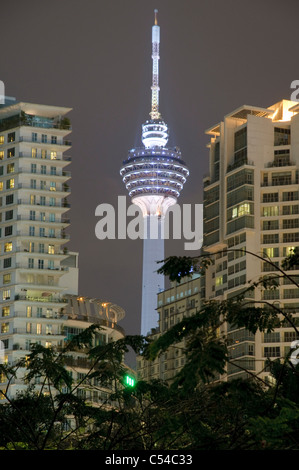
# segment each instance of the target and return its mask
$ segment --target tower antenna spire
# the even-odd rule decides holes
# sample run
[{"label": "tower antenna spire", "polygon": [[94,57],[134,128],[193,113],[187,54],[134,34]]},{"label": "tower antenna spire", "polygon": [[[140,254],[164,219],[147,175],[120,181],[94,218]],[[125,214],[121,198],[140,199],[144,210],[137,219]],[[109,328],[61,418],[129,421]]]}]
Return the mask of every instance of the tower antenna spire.
[{"label": "tower antenna spire", "polygon": [[152,120],[156,120],[161,118],[161,115],[159,111],[159,61],[160,57],[159,56],[160,34],[160,28],[158,25],[158,21],[157,17],[158,11],[156,8],[154,11],[155,17],[154,24],[152,27],[152,88],[151,86],[152,91],[151,110],[150,115]]}]

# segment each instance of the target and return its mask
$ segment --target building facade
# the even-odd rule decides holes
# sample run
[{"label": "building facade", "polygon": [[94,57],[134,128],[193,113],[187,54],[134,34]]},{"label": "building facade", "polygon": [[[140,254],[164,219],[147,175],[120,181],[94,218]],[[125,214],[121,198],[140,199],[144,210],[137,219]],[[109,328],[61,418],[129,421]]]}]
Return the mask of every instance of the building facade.
[{"label": "building facade", "polygon": [[[99,299],[67,294],[64,298],[65,302],[62,312],[66,319],[63,327],[64,341],[68,341],[85,330],[92,325],[99,325],[99,330],[94,333],[93,346],[104,345],[118,340],[124,338],[125,334],[124,329],[117,324],[125,317],[125,311],[119,306],[113,303]],[[111,389],[103,387],[96,378],[83,380],[92,368],[92,364],[86,355],[87,350],[81,349],[69,351],[66,360],[66,366],[72,377],[74,383],[80,384],[77,391],[78,395],[90,403],[95,404],[108,402],[111,404],[110,397]]]},{"label": "building facade", "polygon": [[[196,274],[191,277],[182,279],[181,283],[176,282],[172,282],[170,288],[159,293],[157,297],[157,309],[159,320],[157,328],[152,330],[149,336],[151,340],[157,339],[172,327],[184,319],[193,315],[201,308],[202,300],[203,278]],[[146,361],[143,357],[139,356],[137,360],[137,375],[139,379],[148,381],[158,379],[170,383],[176,374],[181,370],[185,363],[185,340],[172,346],[153,361]]]},{"label": "building facade", "polygon": [[[204,250],[211,253],[216,253],[215,264],[208,269],[205,276],[205,299],[228,299],[242,292],[246,286],[275,271],[275,267],[266,262],[268,258],[279,267],[282,261],[299,242],[299,103],[283,100],[266,109],[250,106],[243,106],[225,116],[223,121],[207,130],[207,134],[211,137],[209,145],[209,175],[204,180]],[[267,358],[283,358],[290,349],[290,344],[296,337],[295,331],[286,323],[284,328],[277,329],[272,333],[258,332],[254,335],[243,329],[233,329],[229,324],[223,333],[228,335],[230,359],[226,378],[240,377],[245,374],[240,367],[259,373],[261,377],[268,375],[265,366]],[[285,279],[277,290],[266,290],[259,288],[247,294],[251,300],[272,302],[287,312],[293,312],[299,318],[299,289]],[[299,277],[299,270],[293,269],[289,274]],[[262,258],[256,257],[250,253],[257,254]]]},{"label": "building facade", "polygon": [[[19,102],[12,98],[6,98],[6,102],[0,106],[0,286],[0,330],[1,362],[13,364],[30,353],[32,344],[36,343],[59,350],[70,336],[90,326],[92,322],[99,324],[104,330],[97,339],[103,343],[116,340],[125,335],[117,323],[125,316],[122,308],[108,302],[78,297],[78,253],[70,252],[66,245],[70,238],[65,229],[71,224],[65,213],[71,208],[66,197],[70,194],[69,180],[71,176],[68,167],[72,158],[64,153],[72,147],[68,137],[71,131],[70,122],[67,116],[70,108]],[[10,384],[9,393],[11,397],[26,388],[23,379],[24,371],[20,369],[18,375]],[[76,376],[83,373],[84,358],[78,354],[69,360],[80,365],[79,371],[75,372]],[[0,389],[4,390],[7,385],[6,377],[0,376]],[[80,393],[86,393],[83,386]]]}]

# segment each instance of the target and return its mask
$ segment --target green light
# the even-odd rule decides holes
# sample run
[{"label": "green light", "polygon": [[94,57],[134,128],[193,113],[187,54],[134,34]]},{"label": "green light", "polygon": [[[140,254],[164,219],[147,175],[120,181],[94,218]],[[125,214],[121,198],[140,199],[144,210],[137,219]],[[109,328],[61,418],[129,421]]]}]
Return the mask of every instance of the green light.
[{"label": "green light", "polygon": [[134,387],[135,385],[135,379],[131,377],[128,375],[126,375],[125,378],[125,384],[131,387]]}]

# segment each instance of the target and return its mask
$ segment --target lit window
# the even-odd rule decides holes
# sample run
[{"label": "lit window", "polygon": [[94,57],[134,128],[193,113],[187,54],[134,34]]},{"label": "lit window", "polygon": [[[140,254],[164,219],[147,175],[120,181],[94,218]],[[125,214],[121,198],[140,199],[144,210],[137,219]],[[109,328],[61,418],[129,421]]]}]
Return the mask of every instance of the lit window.
[{"label": "lit window", "polygon": [[10,163],[12,164],[8,164],[7,167],[7,174],[12,173],[14,173],[14,163]]},{"label": "lit window", "polygon": [[5,317],[10,315],[10,308],[8,305],[7,307],[3,307],[2,310],[2,317]]},{"label": "lit window", "polygon": [[0,191],[3,191],[3,183],[1,180],[0,185]]},{"label": "lit window", "polygon": [[239,206],[238,215],[241,216],[248,214],[250,214],[250,204],[248,203],[244,203]]},{"label": "lit window", "polygon": [[27,317],[32,317],[32,308],[31,306],[27,306],[26,313]]},{"label": "lit window", "polygon": [[7,284],[11,283],[11,273],[7,273],[9,274],[4,274],[3,277],[3,284]]},{"label": "lit window", "polygon": [[4,151],[0,151],[0,160],[3,160],[4,158]]},{"label": "lit window", "polygon": [[9,300],[10,298],[11,292],[10,294],[10,289],[6,289],[8,290],[4,290],[2,296],[3,300]]},{"label": "lit window", "polygon": [[48,248],[48,253],[51,254],[55,254],[55,250],[54,245],[49,245]]},{"label": "lit window", "polygon": [[42,325],[38,323],[36,326],[36,332],[39,336],[42,332]]},{"label": "lit window", "polygon": [[4,144],[5,139],[3,134],[2,136],[1,134],[0,139],[0,145]]},{"label": "lit window", "polygon": [[50,182],[50,190],[52,191],[56,191],[56,182]]},{"label": "lit window", "polygon": [[8,333],[9,331],[9,323],[2,323],[1,326],[1,333]]},{"label": "lit window", "polygon": [[11,252],[12,250],[12,242],[7,242],[6,244],[5,242],[4,248],[4,252]]},{"label": "lit window", "polygon": [[223,276],[220,276],[216,277],[215,284],[216,282],[216,286],[219,286],[223,284]]},{"label": "lit window", "polygon": [[238,209],[237,208],[233,208],[232,213],[232,218],[234,218],[238,216]]},{"label": "lit window", "polygon": [[263,207],[263,216],[275,216],[279,215],[279,207],[277,206],[270,206],[268,207]]},{"label": "lit window", "polygon": [[283,254],[284,256],[288,256],[294,254],[295,247],[294,246],[290,246],[288,247],[284,247],[283,250]]},{"label": "lit window", "polygon": [[51,151],[51,160],[56,160],[57,158],[57,152],[55,151]]},{"label": "lit window", "polygon": [[37,149],[36,148],[32,148],[31,154],[32,158],[36,158],[37,156]]}]

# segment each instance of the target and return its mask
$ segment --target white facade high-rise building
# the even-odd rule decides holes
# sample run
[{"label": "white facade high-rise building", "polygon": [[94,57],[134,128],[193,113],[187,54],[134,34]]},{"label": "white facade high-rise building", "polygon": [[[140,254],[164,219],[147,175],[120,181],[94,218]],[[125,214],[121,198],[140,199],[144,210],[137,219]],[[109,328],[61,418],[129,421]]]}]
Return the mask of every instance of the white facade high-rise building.
[{"label": "white facade high-rise building", "polygon": [[[71,110],[69,108],[19,102],[14,99],[8,99],[0,108],[0,200],[1,210],[0,235],[1,239],[0,266],[1,271],[0,282],[1,309],[0,336],[5,362],[13,363],[30,352],[30,344],[37,342],[47,347],[57,347],[63,339],[62,327],[66,317],[60,313],[65,301],[63,297],[65,293],[78,294],[78,253],[69,253],[65,245],[69,237],[64,231],[70,221],[64,216],[69,207],[66,197],[70,194],[67,182],[70,178],[70,172],[65,169],[72,159],[63,155],[64,151],[70,149],[71,143],[64,138],[71,132],[69,122],[65,115]],[[20,389],[21,379],[19,384],[17,378],[11,388]]]},{"label": "white facade high-rise building", "polygon": [[164,219],[169,207],[175,205],[189,173],[178,149],[167,148],[168,136],[168,127],[162,119],[159,109],[159,58],[160,28],[157,21],[157,10],[155,10],[155,23],[152,29],[152,59],[153,63],[152,82],[152,98],[150,115],[151,119],[145,122],[142,127],[142,139],[143,147],[130,150],[127,160],[123,161],[123,166],[120,172],[133,203],[140,207],[143,213],[144,221],[143,265],[142,292],[141,334],[146,336],[150,331],[158,326],[157,299],[157,294],[164,289],[164,276],[157,274],[158,267],[157,262],[164,259]]},{"label": "white facade high-rise building", "polygon": [[[214,264],[207,269],[206,278],[205,298],[221,300],[229,299],[243,292],[251,283],[269,275],[278,273],[274,266],[281,267],[283,261],[299,243],[299,103],[283,100],[267,108],[244,105],[225,116],[223,121],[208,129],[207,133],[210,137],[210,175],[204,179],[204,251],[217,254]],[[257,331],[255,335],[243,328],[227,325],[225,333],[228,338],[230,362],[227,369],[229,378],[245,375],[244,369],[258,373],[263,377],[269,373],[265,367],[267,358],[284,358],[290,349],[291,342],[297,338],[296,332],[289,322],[285,321],[282,326],[270,333]],[[274,304],[284,312],[293,314],[295,326],[299,324],[299,288],[288,279],[284,279],[275,290],[266,290],[261,287],[246,293],[246,299],[250,302]],[[299,265],[287,272],[298,284]],[[268,264],[268,260],[272,261],[275,266]]]}]

